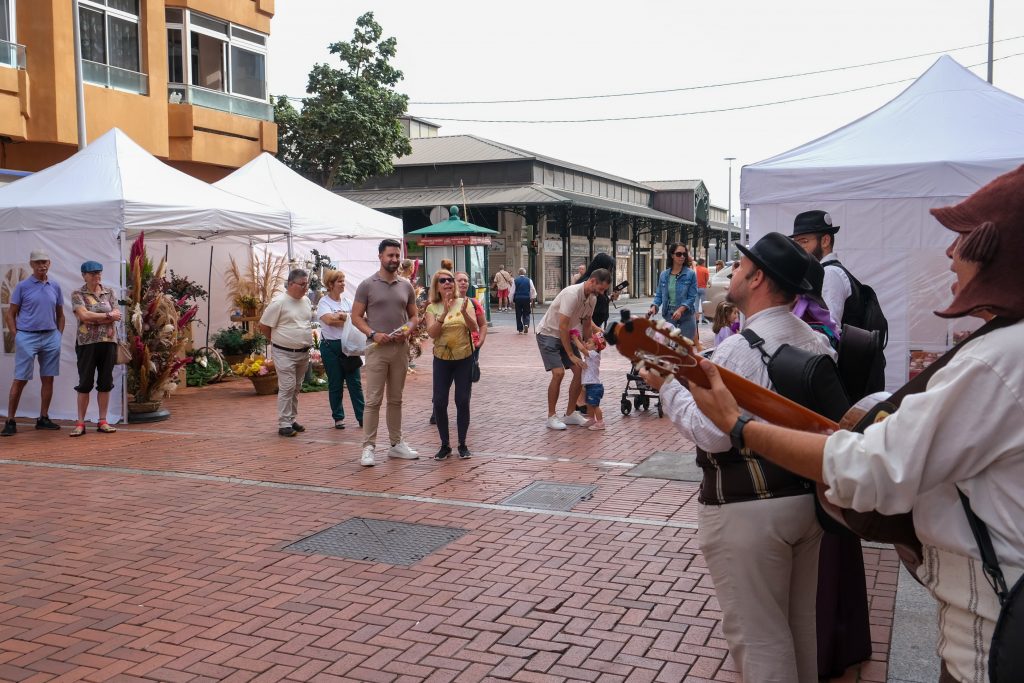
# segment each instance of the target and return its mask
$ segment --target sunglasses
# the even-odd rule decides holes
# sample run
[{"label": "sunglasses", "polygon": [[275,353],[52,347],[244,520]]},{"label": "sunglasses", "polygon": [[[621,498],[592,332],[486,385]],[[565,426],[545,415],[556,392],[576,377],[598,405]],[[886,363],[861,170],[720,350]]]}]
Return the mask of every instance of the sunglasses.
[{"label": "sunglasses", "polygon": [[675,252],[673,255],[677,257],[684,257],[686,254],[686,252]]},{"label": "sunglasses", "polygon": [[438,278],[438,283],[441,284],[445,284],[454,283],[454,279],[449,277],[442,277]]}]

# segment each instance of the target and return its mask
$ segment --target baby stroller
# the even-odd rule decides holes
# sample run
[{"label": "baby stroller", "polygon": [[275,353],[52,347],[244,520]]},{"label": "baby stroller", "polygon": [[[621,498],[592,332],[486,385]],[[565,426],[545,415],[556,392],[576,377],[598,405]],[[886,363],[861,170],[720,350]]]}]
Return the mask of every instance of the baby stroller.
[{"label": "baby stroller", "polygon": [[663,410],[660,399],[660,394],[646,383],[639,374],[635,365],[632,365],[626,375],[626,384],[621,399],[620,408],[623,415],[628,416],[632,411],[649,410],[652,397],[655,403],[659,418],[663,417]]}]

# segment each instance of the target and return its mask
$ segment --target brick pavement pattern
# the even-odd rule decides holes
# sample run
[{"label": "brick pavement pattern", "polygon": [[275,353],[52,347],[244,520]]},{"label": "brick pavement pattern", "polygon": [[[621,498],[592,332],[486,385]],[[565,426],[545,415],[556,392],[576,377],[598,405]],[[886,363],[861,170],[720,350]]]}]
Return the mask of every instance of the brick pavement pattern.
[{"label": "brick pavement pattern", "polygon": [[[66,434],[23,430],[0,447],[0,681],[739,681],[720,631],[720,610],[696,541],[695,483],[622,476],[654,451],[692,452],[692,446],[653,411],[623,417],[617,408],[629,363],[611,351],[603,360],[608,431],[545,429],[545,382],[534,339],[499,325],[482,351],[482,381],[474,387],[469,461],[435,462],[429,458],[440,442],[429,424],[430,360],[426,353],[406,386],[407,440],[426,457],[416,462],[385,460],[382,448],[375,468],[360,468],[358,429],[334,430],[325,393],[302,395],[299,414],[308,431],[290,440],[276,436],[274,396],[256,396],[245,379],[179,392],[166,401],[173,418],[153,425],[121,425],[117,434],[67,439]],[[291,552],[287,545],[353,517],[459,527],[467,534],[412,566],[396,566]],[[893,551],[865,547],[875,653],[870,661],[848,670],[840,681],[885,681],[898,566]],[[539,480],[598,485],[596,494],[567,512],[524,511],[500,503],[524,486]]]}]

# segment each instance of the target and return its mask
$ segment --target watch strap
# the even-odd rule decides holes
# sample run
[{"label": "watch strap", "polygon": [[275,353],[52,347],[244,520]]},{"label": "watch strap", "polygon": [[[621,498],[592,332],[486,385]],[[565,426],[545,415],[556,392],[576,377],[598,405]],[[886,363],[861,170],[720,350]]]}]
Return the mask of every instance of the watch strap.
[{"label": "watch strap", "polygon": [[751,416],[740,415],[730,431],[730,437],[731,443],[734,449],[741,451],[746,448],[743,436],[743,430],[747,423],[748,423],[752,420]]}]

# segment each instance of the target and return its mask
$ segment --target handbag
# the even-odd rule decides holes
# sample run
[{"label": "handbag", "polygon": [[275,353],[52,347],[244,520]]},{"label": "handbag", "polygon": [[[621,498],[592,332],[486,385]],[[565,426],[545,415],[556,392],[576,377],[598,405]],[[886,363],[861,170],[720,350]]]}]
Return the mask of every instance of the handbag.
[{"label": "handbag", "polygon": [[986,577],[996,594],[1000,604],[1000,612],[994,630],[989,652],[988,669],[990,683],[1010,683],[1024,680],[1024,654],[1020,647],[1024,640],[1024,576],[1020,577],[1012,588],[1008,588],[1002,572],[986,525],[973,511],[966,495],[957,487],[958,493],[972,531],[979,548]]},{"label": "handbag", "polygon": [[481,375],[478,357],[475,354],[473,357],[473,366],[471,372],[471,382],[475,383],[479,382]]},{"label": "handbag", "polygon": [[116,365],[126,365],[131,363],[133,355],[131,347],[126,340],[116,340]]}]

